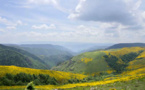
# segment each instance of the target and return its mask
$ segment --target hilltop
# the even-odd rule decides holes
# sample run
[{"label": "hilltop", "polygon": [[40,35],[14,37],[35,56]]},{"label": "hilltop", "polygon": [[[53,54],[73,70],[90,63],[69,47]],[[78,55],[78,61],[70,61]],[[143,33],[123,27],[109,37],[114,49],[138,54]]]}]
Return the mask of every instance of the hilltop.
[{"label": "hilltop", "polygon": [[145,43],[118,43],[120,44],[116,44],[111,46],[105,49],[115,49],[127,47],[145,47]]}]

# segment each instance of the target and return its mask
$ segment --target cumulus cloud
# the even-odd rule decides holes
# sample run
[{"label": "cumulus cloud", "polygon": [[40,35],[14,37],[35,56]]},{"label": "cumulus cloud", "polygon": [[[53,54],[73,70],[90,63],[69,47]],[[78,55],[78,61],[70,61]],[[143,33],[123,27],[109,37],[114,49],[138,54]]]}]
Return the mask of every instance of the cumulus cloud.
[{"label": "cumulus cloud", "polygon": [[112,23],[113,22],[120,23],[124,25],[135,25],[138,19],[138,17],[137,13],[140,13],[137,11],[140,6],[141,2],[141,0],[80,0],[80,2],[77,6],[74,12],[73,12],[67,17],[73,19],[78,19],[87,21],[91,21],[106,22]]},{"label": "cumulus cloud", "polygon": [[32,28],[35,29],[55,29],[57,27],[53,24],[50,24],[49,26],[45,24],[41,24],[43,25],[33,25]]},{"label": "cumulus cloud", "polygon": [[6,29],[16,29],[18,27],[16,26],[24,25],[22,21],[21,20],[13,21],[7,19],[0,16],[0,23],[4,25],[6,25]]},{"label": "cumulus cloud", "polygon": [[0,16],[0,23],[3,24],[7,25],[11,24],[11,22],[7,20],[7,19]]}]

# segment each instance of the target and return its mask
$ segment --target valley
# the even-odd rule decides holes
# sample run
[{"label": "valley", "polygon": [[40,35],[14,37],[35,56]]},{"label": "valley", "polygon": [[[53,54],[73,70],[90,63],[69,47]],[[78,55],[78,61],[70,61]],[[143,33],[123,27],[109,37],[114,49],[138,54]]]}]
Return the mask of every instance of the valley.
[{"label": "valley", "polygon": [[[95,50],[88,52],[82,53],[73,57],[70,55],[73,58],[68,58],[67,60],[63,60],[57,65],[49,66],[53,63],[48,59],[47,63],[40,57],[43,53],[47,58],[48,55],[52,55],[53,53],[50,54],[48,51],[54,48],[47,48],[51,46],[43,45],[26,45],[22,46],[10,45],[4,46],[6,45],[0,45],[0,89],[2,90],[6,89],[13,90],[23,90],[27,87],[26,86],[28,83],[33,81],[34,84],[36,89],[53,90],[51,89],[78,90],[89,90],[92,88],[97,88],[97,90],[103,90],[101,89],[112,90],[119,90],[127,88],[132,90],[134,86],[134,90],[139,89],[144,86],[143,84],[145,81],[145,47],[134,46],[132,45],[128,47],[125,46],[121,48],[111,49],[107,49]],[[69,53],[67,49],[63,48],[62,50],[67,54],[64,55],[69,54]],[[58,51],[56,52],[60,53],[55,55],[58,56],[62,54]],[[55,59],[54,62],[58,63],[57,59]],[[133,85],[133,87],[130,86]]]},{"label": "valley", "polygon": [[145,90],[145,4],[145,0],[0,0],[0,90]]}]

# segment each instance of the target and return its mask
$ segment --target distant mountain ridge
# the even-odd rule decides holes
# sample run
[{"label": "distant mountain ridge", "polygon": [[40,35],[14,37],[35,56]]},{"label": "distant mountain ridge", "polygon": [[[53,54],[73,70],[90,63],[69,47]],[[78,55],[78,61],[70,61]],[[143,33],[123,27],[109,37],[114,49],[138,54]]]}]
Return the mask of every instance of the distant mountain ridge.
[{"label": "distant mountain ridge", "polygon": [[38,57],[51,67],[55,66],[60,63],[67,60],[71,59],[73,56],[73,52],[62,46],[49,44],[28,44],[16,45],[10,44],[7,46],[11,46],[13,47],[22,49],[28,52],[33,54]]},{"label": "distant mountain ridge", "polygon": [[120,44],[116,44],[111,46],[105,49],[114,49],[127,47],[145,47],[145,43],[118,43]]},{"label": "distant mountain ridge", "polygon": [[46,64],[45,63],[45,62],[41,60],[41,59],[34,55],[26,51],[16,48],[7,46],[0,44],[0,65],[14,65],[22,67],[36,68],[39,69],[47,69],[50,67]]}]

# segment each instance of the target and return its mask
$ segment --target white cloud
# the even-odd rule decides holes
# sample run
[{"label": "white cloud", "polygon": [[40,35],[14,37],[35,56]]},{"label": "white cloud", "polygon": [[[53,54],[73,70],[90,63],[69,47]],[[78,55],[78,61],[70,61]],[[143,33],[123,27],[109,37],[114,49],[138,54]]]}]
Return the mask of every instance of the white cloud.
[{"label": "white cloud", "polygon": [[11,24],[11,22],[7,20],[7,19],[0,16],[0,23],[3,24],[7,25]]},{"label": "white cloud", "polygon": [[6,25],[6,29],[16,29],[18,25],[19,26],[24,24],[23,23],[21,20],[13,21],[7,19],[2,17],[0,17],[0,23]]},{"label": "white cloud", "polygon": [[80,0],[80,2],[76,7],[74,11],[70,13],[71,14],[67,17],[70,19],[73,19],[85,21],[91,21],[99,23],[101,24],[97,24],[102,26],[98,28],[101,30],[110,30],[109,27],[116,27],[113,29],[120,30],[141,30],[145,28],[145,10],[141,10],[140,7],[143,3],[142,0],[106,0]]},{"label": "white cloud", "polygon": [[57,27],[53,24],[50,24],[49,26],[45,24],[41,24],[43,25],[33,25],[32,28],[35,29],[55,29]]},{"label": "white cloud", "polygon": [[71,13],[68,17],[68,18],[73,19],[78,19],[86,21],[90,21],[105,22],[110,22],[108,23],[113,22],[120,23],[124,25],[135,25],[138,21],[138,15],[136,15],[140,12],[138,12],[138,8],[139,8],[141,4],[141,0],[126,0],[128,1],[124,0],[106,0],[108,1],[104,0],[80,0],[80,2],[77,6],[74,12]]},{"label": "white cloud", "polygon": [[[120,26],[122,25],[114,24],[106,24],[98,23],[99,25],[99,27],[92,26],[88,26],[81,24],[72,28],[70,25],[70,27],[66,26],[68,30],[69,28],[75,30],[67,31],[63,31],[59,32],[55,31],[51,32],[43,32],[31,31],[25,32],[27,31],[19,32],[14,32],[10,31],[1,35],[0,36],[0,41],[3,42],[17,42],[34,41],[65,41],[78,42],[82,42],[105,43],[109,43],[111,40],[111,43],[130,42],[139,42],[144,40],[145,34],[142,32],[145,32],[144,30],[140,31],[137,31],[131,32],[127,30],[123,30],[121,29],[125,27]],[[104,29],[103,25],[107,25],[106,26]],[[117,26],[117,31],[116,29]]]}]

